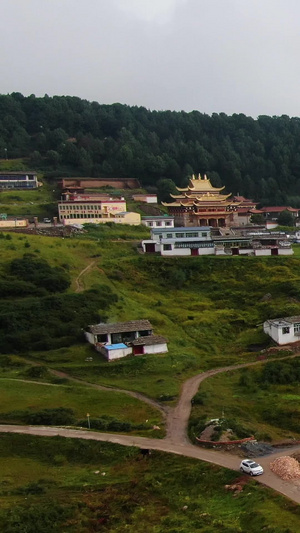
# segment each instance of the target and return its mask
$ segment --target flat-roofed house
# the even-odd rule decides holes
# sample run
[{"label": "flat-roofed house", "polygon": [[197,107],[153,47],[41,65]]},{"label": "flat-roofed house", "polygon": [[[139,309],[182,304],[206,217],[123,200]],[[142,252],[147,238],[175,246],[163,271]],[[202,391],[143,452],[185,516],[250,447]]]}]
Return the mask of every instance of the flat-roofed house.
[{"label": "flat-roofed house", "polygon": [[158,215],[154,216],[148,215],[142,217],[141,221],[143,225],[144,225],[151,228],[163,228],[168,227],[166,228],[174,227],[174,217],[166,215]]},{"label": "flat-roofed house", "polygon": [[37,173],[32,171],[16,171],[12,172],[8,171],[2,171],[0,174],[0,189],[30,189],[37,188],[42,183],[39,183],[37,177]]},{"label": "flat-roofed house", "polygon": [[163,353],[168,351],[167,344],[167,339],[159,335],[153,335],[153,328],[151,324],[148,320],[136,320],[125,322],[90,325],[85,332],[86,339],[95,346],[96,350],[105,356],[108,361],[121,358],[131,354],[135,355]]},{"label": "flat-roofed house", "polygon": [[277,344],[282,345],[288,344],[300,341],[300,316],[293,316],[291,317],[272,319],[265,321],[263,325],[264,332],[270,336]]}]

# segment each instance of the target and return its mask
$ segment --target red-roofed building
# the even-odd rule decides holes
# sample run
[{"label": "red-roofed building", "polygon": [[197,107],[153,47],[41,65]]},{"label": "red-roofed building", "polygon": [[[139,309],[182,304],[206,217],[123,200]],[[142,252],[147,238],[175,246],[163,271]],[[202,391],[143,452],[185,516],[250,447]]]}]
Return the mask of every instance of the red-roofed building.
[{"label": "red-roofed building", "polygon": [[259,210],[263,213],[265,219],[268,220],[276,221],[281,213],[284,211],[286,211],[290,212],[295,219],[299,217],[299,209],[286,206],[272,206],[270,207],[263,207]]}]

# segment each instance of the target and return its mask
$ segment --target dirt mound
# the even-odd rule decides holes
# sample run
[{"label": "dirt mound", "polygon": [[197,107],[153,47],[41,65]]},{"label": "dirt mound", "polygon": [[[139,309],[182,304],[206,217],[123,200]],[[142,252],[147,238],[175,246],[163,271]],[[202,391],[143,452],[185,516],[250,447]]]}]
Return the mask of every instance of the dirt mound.
[{"label": "dirt mound", "polygon": [[276,459],[270,464],[270,469],[283,480],[287,480],[298,479],[300,478],[300,465],[298,461],[294,458],[289,456],[284,456]]}]

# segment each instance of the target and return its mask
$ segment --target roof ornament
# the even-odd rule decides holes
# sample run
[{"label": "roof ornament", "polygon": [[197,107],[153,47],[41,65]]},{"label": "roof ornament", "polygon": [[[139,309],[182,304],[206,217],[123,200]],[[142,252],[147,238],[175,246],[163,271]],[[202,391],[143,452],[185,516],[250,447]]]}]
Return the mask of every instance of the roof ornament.
[{"label": "roof ornament", "polygon": [[198,179],[201,180],[202,178],[201,179],[201,174],[199,172],[198,177]]},{"label": "roof ornament", "polygon": [[208,180],[207,176],[208,175],[204,174],[204,180]]}]

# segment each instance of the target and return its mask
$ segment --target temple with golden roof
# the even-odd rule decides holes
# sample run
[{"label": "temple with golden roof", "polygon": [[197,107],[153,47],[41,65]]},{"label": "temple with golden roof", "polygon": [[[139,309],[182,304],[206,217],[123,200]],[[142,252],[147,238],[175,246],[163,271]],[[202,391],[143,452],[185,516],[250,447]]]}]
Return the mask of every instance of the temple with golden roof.
[{"label": "temple with golden roof", "polygon": [[168,208],[168,214],[174,216],[175,224],[181,226],[201,226],[224,227],[230,226],[234,224],[235,214],[239,205],[239,203],[230,198],[232,194],[222,194],[224,187],[218,188],[213,186],[205,174],[203,179],[199,173],[198,177],[192,175],[187,188],[177,188],[179,195],[171,195],[174,201],[170,203],[161,203]]}]

